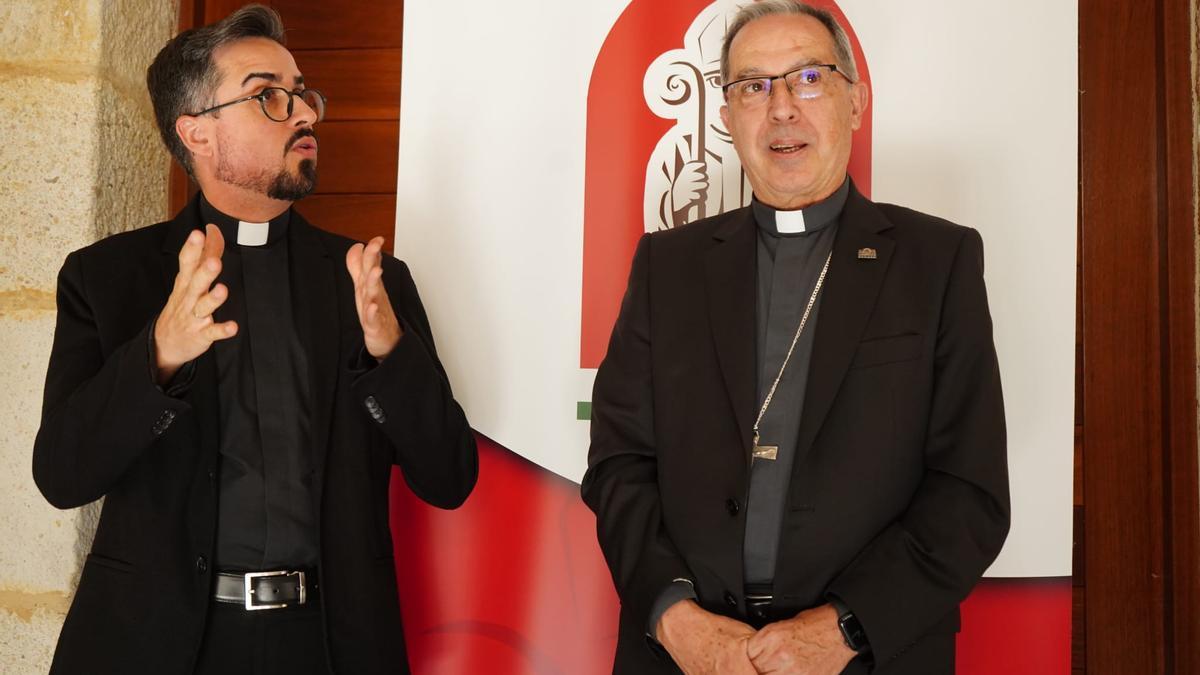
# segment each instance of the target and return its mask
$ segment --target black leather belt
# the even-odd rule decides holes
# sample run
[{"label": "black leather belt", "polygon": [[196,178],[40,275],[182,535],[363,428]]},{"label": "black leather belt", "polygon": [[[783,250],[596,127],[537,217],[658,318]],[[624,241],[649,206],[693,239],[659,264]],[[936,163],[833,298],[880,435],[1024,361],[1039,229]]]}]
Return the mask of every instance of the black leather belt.
[{"label": "black leather belt", "polygon": [[771,584],[746,584],[745,591],[746,613],[749,624],[756,628],[761,628],[775,619],[774,602]]},{"label": "black leather belt", "polygon": [[316,601],[317,586],[315,573],[297,570],[281,570],[277,571],[243,573],[217,572],[213,597],[218,602],[243,605],[246,610],[279,609],[306,605]]},{"label": "black leather belt", "polygon": [[747,614],[752,622],[769,622],[773,615],[772,609],[773,603],[773,596],[766,594],[754,595],[746,594],[746,602]]}]

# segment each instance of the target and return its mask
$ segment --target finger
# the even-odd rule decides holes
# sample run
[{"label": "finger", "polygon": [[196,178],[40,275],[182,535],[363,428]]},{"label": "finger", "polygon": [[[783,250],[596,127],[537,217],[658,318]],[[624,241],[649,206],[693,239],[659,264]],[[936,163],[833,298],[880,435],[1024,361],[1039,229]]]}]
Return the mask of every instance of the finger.
[{"label": "finger", "polygon": [[775,632],[769,624],[758,632],[748,638],[747,647],[747,653],[753,659],[762,657],[771,652],[776,640]]},{"label": "finger", "polygon": [[362,263],[362,272],[364,276],[370,273],[371,270],[379,266],[381,257],[380,254],[383,242],[383,237],[374,237],[368,243],[364,252]]},{"label": "finger", "polygon": [[749,637],[746,642],[746,649],[748,657],[753,660],[761,656],[764,650],[763,642],[761,637],[762,633],[758,633]]},{"label": "finger", "polygon": [[217,283],[210,292],[204,294],[198,299],[193,307],[192,313],[194,317],[199,318],[208,317],[228,299],[228,288],[223,284]]},{"label": "finger", "polygon": [[207,224],[205,230],[204,257],[208,258],[210,257],[219,259],[222,257],[225,247],[225,243],[223,235],[219,227],[213,224]]},{"label": "finger", "polygon": [[201,232],[194,230],[189,234],[178,255],[179,270],[176,276],[175,288],[186,288],[191,276],[201,257],[205,237]]},{"label": "finger", "polygon": [[220,258],[208,257],[201,261],[191,278],[187,287],[186,296],[193,306],[200,296],[209,291],[220,272],[222,265]]},{"label": "finger", "polygon": [[237,334],[238,326],[234,320],[220,323],[214,323],[205,327],[202,332],[202,336],[210,342],[213,342],[230,338]]},{"label": "finger", "polygon": [[349,248],[346,255],[346,267],[357,290],[360,283],[360,277],[361,263],[364,246],[360,243],[356,243]]},{"label": "finger", "polygon": [[365,283],[366,297],[373,300],[377,299],[379,295],[383,292],[382,277],[382,267],[374,267],[368,272]]}]

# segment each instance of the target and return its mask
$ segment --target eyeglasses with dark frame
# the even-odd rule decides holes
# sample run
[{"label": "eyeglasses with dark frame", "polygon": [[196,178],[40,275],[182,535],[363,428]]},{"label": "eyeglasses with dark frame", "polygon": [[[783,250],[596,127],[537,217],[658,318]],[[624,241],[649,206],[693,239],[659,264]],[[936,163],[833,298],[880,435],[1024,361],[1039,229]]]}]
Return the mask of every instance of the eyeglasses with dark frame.
[{"label": "eyeglasses with dark frame", "polygon": [[230,106],[253,100],[258,100],[265,116],[275,122],[285,122],[294,114],[294,100],[297,96],[311,109],[317,114],[316,123],[324,119],[327,99],[318,89],[288,90],[281,87],[268,87],[255,94],[240,98],[214,106],[190,115],[195,116],[203,115]]},{"label": "eyeglasses with dark frame", "polygon": [[783,80],[789,92],[800,99],[815,99],[826,93],[832,80],[826,76],[826,71],[831,75],[835,73],[842,76],[848,83],[855,83],[840,70],[836,64],[809,64],[779,75],[747,77],[723,85],[722,89],[727,102],[733,101],[745,106],[754,106],[766,102],[770,97],[773,81]]}]

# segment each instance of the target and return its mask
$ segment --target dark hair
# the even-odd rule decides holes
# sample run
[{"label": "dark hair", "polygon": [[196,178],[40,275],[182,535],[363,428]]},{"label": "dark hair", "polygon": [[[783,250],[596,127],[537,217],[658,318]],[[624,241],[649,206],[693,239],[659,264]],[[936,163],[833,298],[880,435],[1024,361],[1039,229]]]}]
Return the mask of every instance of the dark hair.
[{"label": "dark hair", "polygon": [[721,58],[721,74],[723,82],[729,82],[731,77],[729,59],[731,43],[740,30],[752,21],[776,14],[809,16],[817,20],[829,31],[834,43],[834,54],[838,68],[852,83],[858,81],[858,73],[849,37],[843,28],[830,12],[812,6],[798,0],[759,0],[741,8],[729,24],[723,42]]},{"label": "dark hair", "polygon": [[271,39],[282,45],[285,41],[284,27],[279,16],[274,10],[260,4],[250,4],[239,9],[217,23],[184,31],[172,39],[163,47],[147,70],[147,85],[161,137],[168,150],[190,174],[192,170],[191,154],[176,133],[175,122],[180,116],[194,113],[214,105],[213,96],[220,83],[221,74],[213,60],[213,54],[219,47],[240,39],[259,37]]}]

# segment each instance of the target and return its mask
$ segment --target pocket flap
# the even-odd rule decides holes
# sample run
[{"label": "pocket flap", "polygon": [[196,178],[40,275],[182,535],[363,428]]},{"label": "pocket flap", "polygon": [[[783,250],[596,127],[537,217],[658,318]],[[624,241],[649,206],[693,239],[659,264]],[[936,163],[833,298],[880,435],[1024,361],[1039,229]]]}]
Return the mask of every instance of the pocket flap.
[{"label": "pocket flap", "polygon": [[917,358],[920,354],[922,345],[922,336],[918,333],[877,338],[861,342],[856,350],[850,368],[860,368],[910,360]]}]

